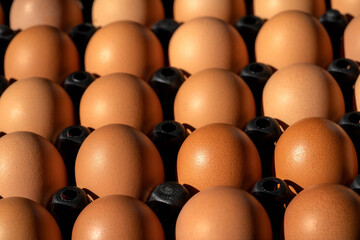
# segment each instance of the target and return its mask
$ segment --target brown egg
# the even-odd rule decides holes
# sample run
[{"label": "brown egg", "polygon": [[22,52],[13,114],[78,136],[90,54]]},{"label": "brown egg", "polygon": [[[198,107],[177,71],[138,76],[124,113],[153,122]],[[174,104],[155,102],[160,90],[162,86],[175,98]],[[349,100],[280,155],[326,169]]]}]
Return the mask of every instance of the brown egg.
[{"label": "brown egg", "polygon": [[193,19],[199,17],[213,17],[218,18],[222,20],[231,24],[235,24],[238,19],[246,15],[246,8],[244,0],[175,0],[173,8],[174,15],[174,19],[179,22],[185,22]]},{"label": "brown egg", "polygon": [[272,75],[266,84],[263,91],[263,107],[264,115],[272,117],[280,120],[288,126],[299,120],[310,117],[323,117],[338,122],[345,113],[345,108],[344,99],[340,88],[335,79],[325,70],[315,65],[309,64],[294,64],[276,72]]},{"label": "brown egg", "polygon": [[99,78],[90,85],[83,94],[80,104],[80,120],[82,125],[96,129],[102,126],[113,123],[119,123],[129,125],[142,131],[148,135],[156,125],[162,121],[163,117],[161,104],[155,92],[146,82],[139,78],[129,74],[123,73],[113,73]]},{"label": "brown egg", "polygon": [[75,222],[72,234],[72,240],[79,240],[116,239],[139,240],[163,240],[165,239],[163,230],[160,222],[152,210],[144,203],[136,199],[127,196],[119,195],[112,195],[110,196],[102,197],[89,204],[80,214]]},{"label": "brown egg", "polygon": [[67,185],[67,175],[65,165],[58,151],[50,142],[38,135],[30,132],[15,132],[6,135],[0,138],[0,195],[4,197],[20,196],[28,198],[41,204],[46,207],[49,204],[54,193]]},{"label": "brown egg", "polygon": [[133,21],[146,26],[150,27],[158,21],[165,17],[164,8],[161,0],[130,0],[132,1],[124,0],[95,0],[93,4],[92,11],[92,21],[95,26],[103,26],[113,22],[124,20]]},{"label": "brown egg", "polygon": [[261,240],[272,239],[272,233],[270,220],[266,212],[260,203],[250,194],[243,190],[227,186],[217,186],[205,190],[198,193],[187,202],[179,214],[176,224],[176,240],[195,239],[231,239],[235,240],[246,239]]},{"label": "brown egg", "polygon": [[10,13],[10,27],[13,29],[24,29],[38,25],[49,25],[57,28],[62,30],[66,32],[70,32],[73,27],[83,22],[82,10],[82,6],[79,0],[14,0],[11,6]]},{"label": "brown egg", "polygon": [[285,212],[284,229],[285,239],[294,240],[300,239],[319,240],[359,239],[360,235],[360,197],[351,189],[341,185],[333,184],[319,184],[306,189],[296,196],[290,203]]},{"label": "brown egg", "polygon": [[359,15],[360,15],[360,2],[357,0],[331,0],[331,7],[339,11],[343,14],[347,14],[352,16],[355,17]]},{"label": "brown egg", "polygon": [[248,52],[244,41],[238,32],[229,24],[219,19],[210,17],[201,17],[186,22],[179,27],[173,35],[169,44],[169,59],[170,65],[181,69],[191,74],[210,68],[218,68],[230,70],[238,74],[244,66],[248,64]]},{"label": "brown egg", "polygon": [[287,11],[279,14],[268,20],[259,31],[255,43],[255,53],[257,61],[268,64],[277,69],[296,63],[310,63],[318,65],[325,68],[332,62],[333,54],[331,41],[325,29],[318,20],[305,12],[297,11]]},{"label": "brown egg", "polygon": [[162,47],[159,41],[151,31],[145,27],[137,23],[128,21],[119,21],[107,25],[100,29],[93,35],[88,44],[85,53],[85,67],[86,71],[97,74],[101,76],[116,72],[123,72],[135,75],[147,81],[148,81],[156,70],[164,66],[164,59]]},{"label": "brown egg", "polygon": [[296,10],[305,12],[317,18],[318,18],[326,12],[326,5],[325,0],[300,0],[302,1],[296,0],[271,0],[273,1],[265,0],[254,0],[253,5],[254,11],[254,15],[264,19],[269,19],[278,14],[279,13],[284,12],[290,10]]},{"label": "brown egg", "polygon": [[120,124],[111,124],[97,129],[88,136],[82,145],[76,158],[75,171],[75,175],[77,186],[88,189],[96,195],[100,197],[113,194],[121,194],[131,196],[145,201],[153,189],[164,181],[164,170],[162,160],[156,148],[149,138],[141,132],[129,126]]},{"label": "brown egg", "polygon": [[274,157],[276,177],[284,180],[288,180],[302,188],[306,188],[313,185],[321,183],[334,183],[350,185],[358,172],[358,165],[356,153],[354,146],[350,138],[340,126],[330,120],[319,118],[306,118],[295,123],[286,130],[279,139],[276,145],[275,150]]},{"label": "brown egg", "polygon": [[177,161],[177,174],[179,183],[189,186],[193,191],[202,190],[213,186],[224,185],[232,186],[248,190],[250,190],[253,186],[261,177],[261,164],[259,155],[255,146],[248,136],[242,130],[230,125],[222,123],[216,123],[207,125],[194,131],[183,143],[179,151]]},{"label": "brown egg", "polygon": [[176,121],[190,125],[195,128],[198,128],[211,123],[227,123],[237,127],[243,129],[250,120],[256,116],[256,110],[253,95],[250,89],[244,81],[237,75],[227,70],[221,69],[206,69],[191,76],[182,84],[176,96],[174,104],[174,113]]},{"label": "brown egg", "polygon": [[4,67],[5,77],[9,79],[11,78],[18,79],[30,77],[43,77],[54,81],[61,84],[67,75],[80,69],[80,62],[78,53],[76,48],[70,37],[63,32],[53,27],[41,25],[29,28],[18,33],[11,41],[5,53],[4,60]]},{"label": "brown egg", "polygon": [[7,133],[18,131],[30,131],[38,134],[44,137],[50,141],[55,142],[57,137],[62,130],[67,127],[74,124],[74,110],[72,102],[65,90],[60,85],[43,78],[34,77],[20,80],[12,84],[3,94],[0,99],[0,130]]},{"label": "brown egg", "polygon": [[55,240],[61,240],[62,238],[60,230],[55,220],[47,210],[39,204],[26,198],[14,197],[11,197],[0,200],[0,239],[16,239],[39,240],[46,240],[50,239]]},{"label": "brown egg", "polygon": [[359,76],[356,81],[354,88],[355,104],[357,112],[358,111],[360,111],[360,82],[359,78],[360,80],[360,76]]},{"label": "brown egg", "polygon": [[349,24],[347,26],[344,32],[344,51],[345,57],[353,60],[359,62],[360,60],[360,34],[358,30],[359,30],[360,24],[360,16],[358,16],[351,20]]}]

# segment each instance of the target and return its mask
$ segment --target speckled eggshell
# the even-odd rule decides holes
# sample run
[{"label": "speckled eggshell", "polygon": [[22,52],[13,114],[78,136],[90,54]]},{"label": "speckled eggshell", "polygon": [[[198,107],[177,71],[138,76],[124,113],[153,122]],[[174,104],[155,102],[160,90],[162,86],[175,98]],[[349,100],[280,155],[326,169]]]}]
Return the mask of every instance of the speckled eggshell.
[{"label": "speckled eggshell", "polygon": [[103,26],[113,22],[124,20],[133,21],[146,26],[150,27],[158,21],[165,17],[164,8],[161,0],[130,0],[132,1],[124,0],[96,0],[93,2],[92,13],[92,21],[95,26]]},{"label": "speckled eggshell", "polygon": [[242,130],[230,125],[222,123],[216,123],[210,124],[198,129],[189,135],[182,145],[179,151],[177,161],[177,174],[179,183],[189,187],[195,191],[198,190],[200,191],[213,186],[224,185],[238,187],[249,191],[253,186],[261,177],[261,164],[259,155],[255,146],[248,136]]},{"label": "speckled eggshell", "polygon": [[360,34],[359,30],[360,24],[360,16],[358,16],[351,20],[349,24],[347,26],[344,32],[344,51],[345,57],[359,62],[360,60]]},{"label": "speckled eggshell", "polygon": [[164,59],[162,46],[156,36],[147,28],[137,23],[129,21],[119,21],[107,25],[98,30],[91,38],[87,46],[85,53],[85,67],[86,71],[102,76],[112,73],[121,72],[132,74],[148,81],[155,71],[164,66]]},{"label": "speckled eggshell", "polygon": [[276,69],[280,69],[286,66],[296,63],[310,63],[318,65],[325,68],[332,62],[333,54],[331,41],[325,29],[317,19],[307,13],[299,11],[292,10],[290,11],[282,12],[267,21],[260,30],[255,41],[255,53],[257,62],[261,62],[270,65]]},{"label": "speckled eggshell", "polygon": [[182,84],[176,96],[174,104],[174,113],[176,121],[190,125],[195,128],[198,128],[211,123],[227,123],[243,129],[250,120],[255,117],[256,113],[255,103],[252,92],[245,82],[237,75],[230,71],[222,69],[206,69],[191,76]]},{"label": "speckled eggshell", "polygon": [[119,195],[112,195],[110,196],[102,197],[89,204],[80,214],[75,222],[72,234],[72,240],[85,240],[116,239],[139,240],[163,240],[165,239],[163,230],[160,222],[152,210],[144,203],[136,199],[127,196]]},{"label": "speckled eggshell", "polygon": [[39,204],[26,198],[16,197],[8,197],[0,200],[0,239],[16,239],[39,240],[46,240],[50,239],[55,240],[61,240],[62,238],[60,230],[55,220],[47,210]]},{"label": "speckled eggshell", "polygon": [[0,130],[7,133],[18,131],[28,131],[36,133],[42,136],[52,142],[55,142],[57,137],[64,128],[74,124],[74,108],[70,97],[61,86],[51,81],[44,78],[33,77],[31,78],[22,79],[10,85],[2,95],[0,99]]},{"label": "speckled eggshell", "polygon": [[40,26],[34,26],[20,32],[13,38],[6,50],[4,58],[4,67],[5,77],[9,79],[11,78],[18,79],[30,77],[43,77],[54,81],[61,84],[67,75],[80,69],[80,61],[78,51],[69,36],[54,27],[42,25]]},{"label": "speckled eggshell", "polygon": [[248,64],[248,52],[244,41],[239,33],[228,23],[216,18],[208,17],[201,17],[186,22],[179,27],[172,37],[169,44],[169,61],[171,66],[182,69],[188,73],[191,74],[210,68],[218,68],[230,70],[238,74],[244,66]]},{"label": "speckled eggshell", "polygon": [[343,14],[348,14],[352,16],[353,17],[360,15],[360,1],[356,0],[331,0],[331,5],[332,9],[336,9],[337,10]]},{"label": "speckled eggshell", "polygon": [[11,6],[10,13],[10,27],[13,29],[25,29],[33,26],[40,25],[49,25],[55,27],[64,31],[65,32],[69,32],[75,26],[83,22],[82,6],[79,0],[14,0]]},{"label": "speckled eggshell", "polygon": [[97,129],[86,138],[81,147],[76,158],[75,169],[75,174],[76,182],[78,187],[88,189],[96,195],[100,197],[113,194],[121,194],[131,196],[145,201],[153,189],[164,181],[164,169],[161,157],[155,146],[148,137],[138,130],[129,126],[120,124],[111,124]]},{"label": "speckled eggshell", "polygon": [[232,187],[226,186],[217,186],[205,190],[198,193],[187,202],[179,214],[176,224],[176,240],[199,239],[206,239],[210,240],[221,239],[245,240],[249,239],[258,240],[268,240],[272,239],[272,233],[270,220],[266,212],[260,203],[251,195],[246,191]]},{"label": "speckled eggshell", "polygon": [[113,73],[96,79],[86,90],[81,98],[80,107],[80,120],[82,125],[96,129],[102,126],[113,123],[119,123],[129,125],[142,131],[148,135],[156,125],[162,121],[163,117],[162,108],[159,100],[153,89],[143,80],[135,76],[124,73]]},{"label": "speckled eggshell", "polygon": [[74,124],[74,108],[71,99],[64,89],[59,85],[47,79],[36,77],[22,79],[10,85],[2,95],[0,99],[0,130],[7,133],[18,131],[30,131],[39,134],[50,141],[55,142],[57,137],[64,128]]},{"label": "speckled eggshell", "polygon": [[41,204],[46,208],[49,204],[54,193],[67,185],[67,175],[65,165],[58,151],[50,142],[38,135],[30,132],[15,132],[6,135],[0,138],[0,195],[4,197],[9,197],[16,196],[28,198]]},{"label": "speckled eggshell", "polygon": [[173,9],[174,15],[174,19],[179,22],[185,22],[198,17],[213,17],[218,18],[222,20],[231,24],[235,24],[238,19],[246,15],[246,8],[244,0],[175,0]]},{"label": "speckled eggshell", "polygon": [[350,138],[340,126],[329,120],[321,118],[308,118],[297,122],[288,128],[279,139],[275,147],[274,162],[276,177],[293,182],[301,188],[306,188],[319,183],[335,183],[339,184],[350,185],[358,172],[358,165],[356,152],[353,144]]},{"label": "speckled eggshell", "polygon": [[306,189],[299,194],[291,201],[286,210],[284,221],[284,229],[285,239],[290,240],[300,240],[304,239],[313,240],[328,240],[351,239],[355,240],[360,238],[360,197],[351,189],[341,185],[333,184],[319,184]]},{"label": "speckled eggshell", "polygon": [[338,122],[345,113],[345,107],[343,95],[339,86],[334,78],[325,70],[315,65],[309,64],[294,64],[276,72],[272,75],[266,84],[263,91],[263,109],[264,115],[281,120],[288,126],[299,120],[310,117],[323,117]]},{"label": "speckled eggshell", "polygon": [[326,5],[325,0],[300,0],[302,1],[296,0],[254,0],[253,5],[254,11],[254,15],[255,15],[264,19],[269,19],[276,15],[276,14],[290,10],[296,10],[305,12],[317,18],[318,18],[326,12]]}]

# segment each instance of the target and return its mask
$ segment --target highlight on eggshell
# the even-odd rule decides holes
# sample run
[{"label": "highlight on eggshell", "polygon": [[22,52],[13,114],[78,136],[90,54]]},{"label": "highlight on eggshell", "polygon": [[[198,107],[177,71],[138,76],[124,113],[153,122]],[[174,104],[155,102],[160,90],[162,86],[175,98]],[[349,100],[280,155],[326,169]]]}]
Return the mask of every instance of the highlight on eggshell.
[{"label": "highlight on eggshell", "polygon": [[345,15],[349,15],[353,17],[356,17],[360,15],[360,2],[355,0],[331,0],[331,7],[332,9],[336,9]]},{"label": "highlight on eggshell", "polygon": [[267,64],[278,70],[295,63],[310,63],[325,68],[332,62],[333,55],[332,44],[328,34],[320,22],[312,16],[302,11],[291,10],[289,11],[281,12],[264,23],[257,36],[255,43],[255,49],[256,61]]},{"label": "highlight on eggshell", "polygon": [[222,20],[231,24],[235,24],[238,19],[246,15],[246,8],[244,0],[175,0],[173,9],[174,15],[174,20],[181,22],[185,22],[193,19],[199,17],[213,17],[218,18]]},{"label": "highlight on eggshell", "polygon": [[169,47],[169,61],[171,66],[181,69],[190,74],[192,74],[210,68],[219,68],[229,70],[235,73],[239,73],[244,66],[248,64],[249,60],[247,48],[243,39],[233,26],[219,19],[211,17],[199,17],[183,23],[175,32],[170,40]]},{"label": "highlight on eggshell", "polygon": [[163,19],[165,16],[164,8],[161,0],[130,0],[132,1],[124,0],[94,0],[92,7],[92,23],[96,26],[104,26],[113,22],[125,20],[129,21],[133,21],[148,27],[150,27],[158,21]]}]

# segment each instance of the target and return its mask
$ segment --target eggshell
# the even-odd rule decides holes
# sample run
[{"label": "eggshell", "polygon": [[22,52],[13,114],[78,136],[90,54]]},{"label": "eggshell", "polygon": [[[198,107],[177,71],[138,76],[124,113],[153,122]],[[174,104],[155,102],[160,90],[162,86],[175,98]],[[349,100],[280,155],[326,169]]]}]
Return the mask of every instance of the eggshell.
[{"label": "eggshell", "polygon": [[165,239],[163,230],[160,222],[156,216],[149,207],[139,200],[127,196],[117,195],[111,195],[96,200],[88,205],[79,215],[74,225],[72,236],[72,240],[86,240],[90,239],[94,240],[99,239],[116,239],[139,240],[163,240]]},{"label": "eggshell", "polygon": [[323,69],[315,65],[299,63],[289,66],[278,71],[273,74],[265,85],[263,92],[263,107],[264,115],[279,119],[287,125],[290,125],[299,120],[310,117],[323,117],[338,122],[345,113],[345,108],[344,99],[340,88],[335,79],[327,72]]},{"label": "eggshell", "polygon": [[208,68],[218,68],[230,70],[238,74],[244,66],[248,64],[248,52],[244,41],[238,32],[229,24],[219,19],[210,17],[201,17],[186,22],[179,27],[170,39],[169,48],[169,61],[171,66],[185,70],[190,75]]},{"label": "eggshell", "polygon": [[0,130],[7,133],[18,131],[30,131],[39,134],[50,141],[55,142],[57,137],[64,128],[74,124],[74,109],[70,98],[63,88],[57,84],[44,78],[32,77],[33,78],[22,79],[10,85],[2,95],[0,99]]},{"label": "eggshell", "polygon": [[231,24],[235,24],[238,19],[246,15],[246,8],[244,0],[175,0],[173,8],[174,15],[174,19],[179,22],[185,22],[198,17],[213,17],[218,18],[222,20]]},{"label": "eggshell", "polygon": [[206,69],[191,76],[183,83],[177,93],[174,104],[174,113],[176,121],[190,125],[195,128],[198,128],[208,124],[220,122],[229,124],[243,129],[249,121],[256,116],[256,109],[253,95],[250,89],[244,81],[237,75],[227,70],[221,69]]},{"label": "eggshell", "polygon": [[260,203],[251,195],[245,191],[233,187],[225,186],[217,186],[205,190],[198,193],[187,202],[179,214],[176,224],[176,240],[195,239],[209,239],[207,240],[224,239],[244,240],[247,239],[260,240],[272,239],[272,233],[270,220],[266,212]]},{"label": "eggshell", "polygon": [[355,102],[356,110],[359,111],[360,111],[359,108],[360,110],[360,79],[359,81],[360,77],[360,76],[359,76],[356,81],[355,83],[354,90]]},{"label": "eggshell", "polygon": [[75,26],[83,22],[83,17],[82,13],[81,4],[79,0],[14,0],[11,6],[9,19],[10,21],[10,27],[13,29],[25,29],[33,26],[40,25],[49,25],[55,27],[64,31],[65,32],[69,32]]},{"label": "eggshell", "polygon": [[192,133],[187,138],[182,145],[179,151],[177,161],[177,174],[179,183],[189,187],[193,190],[202,190],[213,186],[224,185],[238,187],[249,191],[253,186],[261,177],[261,164],[259,155],[255,146],[248,136],[241,130],[228,124],[220,123],[210,124],[198,129]]},{"label": "eggshell", "polygon": [[360,16],[358,16],[351,20],[350,22],[345,29],[344,34],[344,51],[345,57],[359,62],[360,60],[360,35],[359,31],[360,23]]},{"label": "eggshell", "polygon": [[97,74],[101,76],[116,72],[123,72],[135,75],[149,82],[150,78],[156,70],[164,66],[164,59],[162,47],[159,41],[151,31],[145,27],[137,23],[128,21],[119,21],[107,25],[100,29],[93,35],[88,44],[85,53],[85,67],[86,71]]},{"label": "eggshell", "polygon": [[90,85],[83,94],[80,104],[80,120],[82,125],[96,129],[102,126],[113,123],[119,123],[128,125],[138,129],[147,134],[150,133],[155,126],[162,121],[163,117],[162,108],[159,100],[155,92],[146,82],[139,78],[129,74],[123,73],[113,73],[99,78]]},{"label": "eggshell", "polygon": [[46,240],[50,239],[57,240],[61,240],[62,238],[60,230],[55,220],[47,210],[39,204],[28,199],[17,197],[11,197],[0,200],[0,239],[16,239],[39,240]]},{"label": "eggshell", "polygon": [[290,10],[296,10],[305,12],[317,18],[318,18],[326,12],[326,5],[325,0],[300,0],[302,1],[294,0],[254,0],[253,5],[254,11],[254,15],[255,15],[261,18],[267,19],[271,18],[279,13],[284,12]]},{"label": "eggshell", "polygon": [[355,17],[359,15],[360,15],[360,2],[357,0],[331,0],[331,8],[335,9],[339,11],[343,14],[347,14],[352,16]]},{"label": "eggshell", "polygon": [[15,132],[6,135],[0,138],[0,195],[4,197],[9,197],[16,196],[28,198],[41,204],[45,207],[49,204],[54,193],[67,185],[67,175],[65,165],[60,155],[54,146],[48,141],[35,133],[27,132]]},{"label": "eggshell", "polygon": [[4,58],[4,67],[5,77],[9,79],[11,78],[18,79],[30,77],[43,77],[54,81],[58,83],[62,83],[67,75],[80,69],[80,62],[78,53],[76,48],[70,37],[63,32],[53,27],[41,25],[39,26],[31,27],[18,33],[12,40],[7,48]]},{"label": "eggshell", "polygon": [[164,181],[164,169],[161,157],[156,148],[149,138],[141,132],[133,128],[126,125],[116,124],[111,124],[97,129],[87,137],[81,146],[76,158],[75,169],[75,174],[76,182],[78,187],[88,189],[96,195],[100,197],[113,194],[121,194],[131,196],[145,201],[153,189]]},{"label": "eggshell", "polygon": [[304,190],[291,201],[285,212],[284,227],[285,239],[293,240],[300,239],[318,240],[360,239],[360,197],[353,191],[345,186],[334,184],[319,184]]},{"label": "eggshell", "polygon": [[304,12],[292,10],[280,13],[267,21],[260,30],[255,41],[255,53],[257,62],[268,64],[277,69],[296,63],[310,63],[318,65],[325,68],[332,62],[333,54],[331,41],[325,29],[317,19]]},{"label": "eggshell", "polygon": [[103,26],[113,22],[124,20],[133,21],[146,26],[150,27],[158,21],[165,17],[164,8],[161,0],[130,0],[132,1],[124,0],[94,0],[92,7],[92,21],[95,26]]},{"label": "eggshell", "polygon": [[306,118],[295,123],[286,130],[279,139],[275,147],[274,160],[276,177],[281,179],[290,181],[302,188],[306,188],[319,183],[335,183],[339,184],[350,185],[358,172],[358,165],[356,152],[353,144],[350,138],[340,126],[330,120],[319,118]]}]

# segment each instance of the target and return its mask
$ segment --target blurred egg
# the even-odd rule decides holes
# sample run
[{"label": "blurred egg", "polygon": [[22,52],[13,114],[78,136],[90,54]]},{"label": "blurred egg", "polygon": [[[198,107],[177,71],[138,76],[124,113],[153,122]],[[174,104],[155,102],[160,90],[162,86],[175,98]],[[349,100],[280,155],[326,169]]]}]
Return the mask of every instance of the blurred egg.
[{"label": "blurred egg", "polygon": [[279,13],[284,12],[290,10],[296,10],[305,12],[317,18],[318,18],[326,12],[326,5],[325,0],[270,0],[272,1],[266,0],[254,0],[253,5],[254,11],[254,15],[264,19],[269,19],[278,14]]},{"label": "blurred egg", "polygon": [[237,74],[249,62],[247,49],[244,41],[240,35],[233,26],[219,19],[210,17],[201,17],[186,22],[179,27],[175,32],[172,37],[169,44],[169,61],[171,66],[182,69],[188,73],[191,74],[210,68],[218,68],[230,70]]},{"label": "blurred egg", "polygon": [[218,18],[222,20],[231,24],[235,24],[238,19],[246,15],[246,8],[244,0],[175,0],[173,8],[174,15],[174,19],[179,22],[185,22],[193,19],[199,17],[213,17]]},{"label": "blurred egg", "polygon": [[350,239],[359,239],[360,233],[360,197],[351,189],[341,185],[333,184],[320,184],[308,188],[297,195],[290,203],[286,209],[284,223],[284,229],[285,239],[294,240],[300,239],[317,240],[322,239],[327,240]]},{"label": "blurred egg", "polygon": [[0,4],[0,24],[5,24],[5,17],[4,10],[1,3]]},{"label": "blurred egg", "polygon": [[0,199],[0,239],[16,239],[39,240],[46,240],[50,239],[57,240],[61,240],[62,238],[60,230],[55,220],[49,212],[43,207],[41,205],[26,198],[14,197]]},{"label": "blurred egg", "polygon": [[162,47],[159,41],[151,31],[145,27],[137,23],[128,21],[119,21],[107,25],[100,29],[93,35],[88,44],[85,53],[85,67],[86,71],[97,74],[101,76],[116,72],[123,72],[135,75],[147,81],[149,80],[156,70],[164,66],[164,59]]},{"label": "blurred egg", "polygon": [[92,7],[92,23],[96,26],[103,26],[113,22],[124,20],[133,21],[146,26],[150,27],[158,21],[165,17],[164,8],[161,0],[130,0],[132,1],[124,0],[94,0]]},{"label": "blurred egg", "polygon": [[110,124],[97,129],[87,137],[81,146],[76,158],[75,167],[75,175],[77,186],[81,188],[85,188],[89,190],[99,197],[114,194],[121,194],[130,196],[145,201],[153,189],[164,181],[164,169],[161,157],[155,146],[148,137],[138,130],[126,125],[118,124]]},{"label": "blurred egg", "polygon": [[360,80],[360,74],[355,83],[354,90],[355,102],[356,110],[359,111],[360,111],[360,82],[359,78]]},{"label": "blurred egg", "polygon": [[245,239],[262,240],[272,239],[272,233],[270,220],[265,210],[259,202],[251,195],[246,191],[232,187],[226,186],[217,186],[205,190],[198,193],[187,202],[179,214],[176,224],[176,240],[195,239],[206,239],[211,240],[220,239],[247,240]]},{"label": "blurred egg", "polygon": [[296,63],[310,63],[318,65],[325,68],[332,62],[333,54],[331,41],[325,29],[317,19],[310,15],[304,12],[292,10],[280,13],[267,21],[260,30],[255,41],[255,53],[257,62],[268,64],[277,69]]},{"label": "blurred egg", "polygon": [[344,34],[344,51],[345,57],[358,62],[360,61],[360,33],[359,29],[360,25],[360,16],[358,16],[351,20],[350,22],[345,29]]},{"label": "blurred egg", "polygon": [[222,123],[216,123],[210,124],[196,130],[187,137],[180,148],[177,160],[177,170],[178,182],[188,187],[194,192],[202,190],[213,186],[224,185],[237,187],[246,190],[250,190],[253,186],[262,176],[260,157],[254,144],[250,139],[242,130],[230,125]]},{"label": "blurred egg", "polygon": [[163,230],[160,222],[152,210],[144,203],[136,199],[127,196],[119,195],[112,195],[110,196],[102,197],[89,204],[79,215],[75,222],[72,234],[72,240],[86,240],[90,239],[94,240],[101,239],[116,239],[139,240],[163,240],[165,239]]},{"label": "blurred egg", "polygon": [[82,6],[79,0],[13,0],[10,11],[10,27],[15,30],[20,29],[24,29],[38,25],[49,25],[64,31],[65,32],[69,32],[75,26],[83,22]]},{"label": "blurred egg", "polygon": [[340,12],[345,15],[346,14],[350,15],[353,17],[360,15],[360,1],[356,0],[331,0],[331,8],[334,9],[338,10]]},{"label": "blurred egg", "polygon": [[18,131],[28,131],[36,133],[42,136],[50,141],[54,142],[62,130],[67,127],[74,124],[74,108],[71,99],[63,88],[59,85],[46,79],[37,77],[22,79],[10,85],[2,95],[0,99],[0,130],[7,133]]},{"label": "blurred egg", "polygon": [[129,125],[142,131],[146,134],[150,133],[155,126],[162,121],[163,117],[161,104],[154,90],[143,80],[135,76],[124,73],[113,73],[96,79],[86,90],[81,98],[80,107],[80,120],[82,125],[96,129],[102,126],[113,123],[119,123]]},{"label": "blurred egg", "polygon": [[227,123],[242,129],[256,114],[255,104],[252,92],[246,83],[237,75],[227,70],[221,69],[206,69],[191,76],[183,83],[177,93],[174,104],[174,113],[176,121],[190,125],[195,128],[198,128],[211,123]]},{"label": "blurred egg", "polygon": [[67,175],[65,165],[58,151],[50,142],[38,135],[30,132],[15,132],[6,135],[0,138],[0,195],[4,197],[9,197],[16,196],[28,198],[41,204],[46,208],[49,204],[54,193],[67,185]]},{"label": "blurred egg", "polygon": [[263,107],[264,115],[278,119],[287,125],[290,125],[299,120],[310,117],[323,117],[338,122],[345,113],[345,108],[344,99],[340,88],[335,79],[325,70],[313,64],[300,63],[289,66],[274,73],[267,82],[263,91]]},{"label": "blurred egg", "polygon": [[290,126],[281,136],[276,144],[274,156],[274,162],[276,177],[284,180],[288,180],[301,188],[306,188],[313,185],[321,183],[335,183],[339,184],[350,185],[358,172],[358,164],[356,152],[353,144],[350,138],[342,128],[332,121],[321,118],[308,118],[299,121]]},{"label": "blurred egg", "polygon": [[12,40],[7,48],[4,58],[4,67],[5,77],[9,79],[11,78],[18,79],[30,77],[43,77],[61,84],[64,80],[66,76],[73,72],[78,71],[80,67],[79,55],[75,46],[71,39],[63,32],[53,27],[41,25],[43,26],[39,26],[31,27],[18,33]]}]

